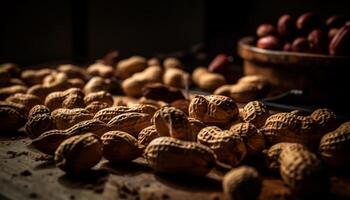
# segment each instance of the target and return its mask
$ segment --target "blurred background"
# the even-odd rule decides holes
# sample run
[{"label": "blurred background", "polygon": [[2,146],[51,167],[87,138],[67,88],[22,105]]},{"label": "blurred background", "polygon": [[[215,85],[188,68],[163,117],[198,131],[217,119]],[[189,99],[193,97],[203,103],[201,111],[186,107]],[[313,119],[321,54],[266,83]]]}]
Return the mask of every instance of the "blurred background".
[{"label": "blurred background", "polygon": [[[0,16],[0,63],[7,62],[15,62],[21,65],[30,65],[55,61],[80,63],[85,64],[93,61],[102,56],[108,51],[116,49],[120,51],[122,57],[134,55],[152,56],[161,53],[169,53],[183,51],[187,51],[197,44],[204,48],[212,57],[218,53],[226,53],[230,55],[236,55],[236,44],[238,39],[244,36],[254,34],[257,25],[264,23],[275,23],[280,15],[287,13],[297,16],[307,11],[314,11],[326,16],[333,14],[349,15],[349,7],[347,1],[331,0],[324,1],[308,0],[281,1],[277,0],[246,0],[238,2],[218,0],[214,1],[206,0],[170,0],[166,1],[158,0],[141,1],[135,0],[122,1],[118,0],[108,0],[94,1],[90,0],[50,1],[29,0],[25,1],[2,1]],[[198,45],[193,48],[200,48]]]}]

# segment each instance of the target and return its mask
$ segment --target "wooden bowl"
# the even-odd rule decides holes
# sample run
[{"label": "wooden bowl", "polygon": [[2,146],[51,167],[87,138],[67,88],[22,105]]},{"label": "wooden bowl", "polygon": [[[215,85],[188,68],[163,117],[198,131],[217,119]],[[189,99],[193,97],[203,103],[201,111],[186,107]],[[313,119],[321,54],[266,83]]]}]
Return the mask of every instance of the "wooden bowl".
[{"label": "wooden bowl", "polygon": [[295,89],[299,89],[303,91],[307,100],[320,102],[325,101],[329,102],[344,101],[350,91],[349,85],[350,79],[350,57],[336,56],[316,54],[267,50],[255,47],[255,37],[244,37],[238,43],[238,52],[244,61],[244,75],[251,75],[256,74],[266,76],[273,86],[286,90]]}]

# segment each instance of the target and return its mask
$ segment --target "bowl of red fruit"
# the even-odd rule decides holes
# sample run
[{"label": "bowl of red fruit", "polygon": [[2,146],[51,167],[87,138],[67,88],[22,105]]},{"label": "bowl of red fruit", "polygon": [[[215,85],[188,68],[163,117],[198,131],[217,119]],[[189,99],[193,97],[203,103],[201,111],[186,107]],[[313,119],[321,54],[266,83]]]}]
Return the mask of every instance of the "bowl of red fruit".
[{"label": "bowl of red fruit", "polygon": [[349,86],[350,74],[350,22],[346,17],[340,16],[332,16],[328,18],[323,18],[316,13],[308,12],[298,17],[294,17],[287,14],[280,17],[275,25],[271,24],[261,24],[257,29],[256,36],[246,37],[242,38],[238,43],[238,53],[243,58],[244,74],[249,75],[257,74],[265,76],[271,83],[274,86],[284,90],[297,89],[302,90],[309,100],[329,100],[334,101],[339,100],[344,100],[348,95],[345,87]]}]

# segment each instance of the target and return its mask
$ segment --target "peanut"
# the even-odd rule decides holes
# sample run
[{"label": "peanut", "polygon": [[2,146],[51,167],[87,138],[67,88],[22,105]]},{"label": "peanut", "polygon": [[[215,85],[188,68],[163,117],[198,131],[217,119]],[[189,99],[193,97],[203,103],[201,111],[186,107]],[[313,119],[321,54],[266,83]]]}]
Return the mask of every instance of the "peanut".
[{"label": "peanut", "polygon": [[318,193],[324,189],[325,183],[325,173],[321,162],[316,155],[307,150],[303,148],[298,148],[286,147],[281,153],[279,158],[280,166],[280,173],[283,181],[293,190],[297,193],[302,194],[307,193],[309,194]]},{"label": "peanut", "polygon": [[174,68],[168,68],[170,69],[166,69],[164,74],[163,77],[163,83],[166,85],[173,87],[180,88],[185,88],[190,86],[191,80],[190,75],[186,72],[180,69]]},{"label": "peanut", "polygon": [[73,174],[79,174],[87,171],[94,166],[101,160],[102,156],[102,146],[100,141],[98,137],[90,132],[86,134],[72,137],[64,141],[56,150],[54,159],[57,167],[68,173]]},{"label": "peanut", "polygon": [[103,145],[103,156],[108,160],[112,162],[116,162],[131,161],[135,159],[141,155],[141,152],[138,147],[138,142],[136,138],[135,138],[131,135],[125,132],[119,131],[112,131],[105,133],[101,136],[101,140]]},{"label": "peanut", "polygon": [[126,113],[118,115],[110,120],[107,124],[114,130],[123,131],[128,133],[135,137],[139,134],[140,131],[146,127],[151,125],[151,116],[148,114],[143,113],[129,112],[131,113]]},{"label": "peanut", "polygon": [[85,82],[81,79],[76,78],[72,79],[68,79],[68,84],[69,82],[70,87],[76,88],[83,89],[85,85]]},{"label": "peanut", "polygon": [[118,77],[122,79],[124,79],[128,78],[134,74],[138,72],[143,71],[147,66],[147,61],[145,58],[138,56],[134,56],[120,61],[119,61],[116,67],[116,72]]},{"label": "peanut", "polygon": [[142,95],[142,90],[145,85],[149,83],[161,82],[161,78],[163,73],[163,70],[158,66],[151,66],[140,72],[134,74],[130,77],[124,80],[122,84],[122,88],[124,92],[127,96],[138,97]]},{"label": "peanut", "polygon": [[50,114],[50,110],[45,106],[41,105],[36,105],[31,109],[29,113],[28,120],[25,125],[25,129],[29,137],[32,139],[39,137],[41,134],[49,130],[56,128],[54,122],[54,121]]},{"label": "peanut", "polygon": [[[328,129],[333,126],[333,121],[335,120],[330,112],[323,110],[317,110],[309,116],[300,116],[293,113],[278,113],[271,116],[267,119],[265,125],[261,129],[267,140],[272,144],[280,142],[294,142],[301,143],[307,145],[311,145],[318,142]],[[329,123],[325,122],[329,120]],[[316,121],[313,119],[315,117]]]},{"label": "peanut", "polygon": [[45,105],[52,111],[59,108],[70,108],[68,109],[77,108],[81,108],[85,107],[84,98],[84,94],[81,89],[77,88],[71,88],[61,92],[55,92],[51,93],[46,97],[45,101]]},{"label": "peanut", "polygon": [[15,94],[18,93],[26,93],[28,88],[26,86],[20,85],[15,85],[11,86],[0,88],[0,100],[3,100],[10,96]]},{"label": "peanut", "polygon": [[247,148],[248,154],[256,154],[262,151],[265,147],[265,140],[264,136],[253,124],[249,123],[238,123],[240,124],[233,125],[230,129],[230,131],[237,135],[241,136]]},{"label": "peanut", "polygon": [[206,68],[202,67],[199,67],[195,69],[192,75],[192,78],[195,84],[200,88],[205,90],[212,91],[220,87],[221,86],[226,84],[226,81],[224,76],[220,74],[209,72]]},{"label": "peanut", "polygon": [[183,66],[180,60],[176,58],[172,57],[170,57],[166,58],[163,62],[163,65],[165,69],[171,68],[175,68],[182,69],[183,67]]},{"label": "peanut", "polygon": [[7,107],[7,108],[9,107],[15,110],[25,117],[26,116],[28,115],[28,111],[26,109],[24,105],[16,103],[5,101],[0,101],[0,107]]},{"label": "peanut", "polygon": [[86,84],[83,89],[84,93],[87,94],[95,92],[104,91],[109,91],[109,90],[111,87],[111,81],[110,79],[106,79],[101,77],[92,77]]},{"label": "peanut", "polygon": [[126,113],[136,112],[141,113],[145,113],[150,115],[151,117],[156,112],[157,108],[157,107],[151,105],[141,104],[136,104],[134,105],[129,107],[125,106],[119,106],[111,107],[104,109],[101,110],[96,113],[94,117],[95,118],[107,123],[108,122],[114,117],[121,114]]},{"label": "peanut", "polygon": [[31,86],[39,84],[42,84],[43,80],[47,75],[51,74],[54,70],[52,69],[46,68],[42,68],[44,69],[36,70],[26,70],[22,71],[21,75],[21,79],[28,85]]},{"label": "peanut", "polygon": [[253,101],[251,102],[250,102],[243,107],[241,114],[243,120],[248,123],[251,123],[256,126],[254,127],[261,128],[265,123],[266,119],[270,116],[269,111],[266,106],[262,102],[258,101]]},{"label": "peanut", "polygon": [[281,142],[283,143],[278,143],[273,145],[269,148],[265,154],[266,158],[267,166],[270,170],[274,171],[278,171],[280,167],[279,157],[282,151],[287,148],[294,148],[298,150],[302,149],[306,149],[307,148],[303,145],[299,143],[295,143]]},{"label": "peanut", "polygon": [[92,76],[99,76],[105,78],[110,78],[114,76],[114,68],[111,66],[106,65],[101,63],[95,63],[91,65],[87,68],[87,73]]},{"label": "peanut", "polygon": [[38,137],[32,140],[32,145],[37,149],[42,152],[46,154],[52,155],[60,144],[62,142],[66,139],[71,137],[73,136],[80,135],[91,132],[99,136],[100,136],[104,133],[110,130],[110,128],[108,125],[101,121],[96,119],[92,119],[92,120],[83,121],[79,123],[78,123],[70,128],[65,130],[58,130],[56,129],[45,132]]},{"label": "peanut", "polygon": [[158,101],[162,101],[168,103],[170,103],[177,100],[184,100],[185,98],[182,92],[182,91],[177,88],[166,86],[160,83],[152,83],[154,84],[149,84],[144,87],[143,90],[143,95],[145,98],[154,100]]},{"label": "peanut", "polygon": [[61,65],[56,69],[60,72],[61,72],[65,73],[68,77],[70,79],[76,79],[74,78],[80,79],[84,81],[86,81],[88,80],[88,76],[84,69],[74,65],[70,64],[63,64],[65,65]]},{"label": "peanut", "polygon": [[203,145],[199,144],[195,142],[190,142],[179,140],[175,138],[167,137],[160,137],[151,141],[145,150],[144,156],[147,160],[149,164],[156,172],[161,173],[184,173],[189,175],[202,176],[206,175],[213,167],[215,164],[215,155],[213,151],[207,147]]},{"label": "peanut", "polygon": [[63,73],[59,73],[57,76],[53,77],[55,79],[51,81],[48,82],[50,83],[34,85],[28,89],[27,93],[30,94],[32,94],[39,97],[41,100],[45,101],[46,96],[51,93],[53,92],[65,90],[69,88],[70,86],[70,84],[68,82],[68,77]]},{"label": "peanut", "polygon": [[197,136],[200,131],[207,126],[202,122],[199,120],[192,118],[188,118],[189,123],[190,125],[191,133],[189,139],[191,141],[197,141]]},{"label": "peanut", "polygon": [[87,110],[91,113],[95,115],[98,111],[102,110],[103,109],[108,108],[111,106],[108,103],[104,102],[96,101],[91,102],[88,106],[85,107],[86,111]]},{"label": "peanut", "polygon": [[9,96],[5,101],[11,102],[19,104],[22,104],[27,112],[27,113],[36,105],[42,104],[41,100],[37,96],[29,94],[16,93],[16,94]]},{"label": "peanut", "polygon": [[318,109],[316,110],[310,115],[311,117],[318,125],[319,126],[318,131],[322,133],[326,133],[335,129],[337,124],[336,120],[336,116],[334,112],[328,109],[324,108],[322,109]]},{"label": "peanut", "polygon": [[259,195],[261,191],[262,185],[262,180],[258,172],[254,168],[247,166],[242,166],[237,168],[233,169],[227,173],[225,175],[222,182],[225,199],[230,200],[256,200]]},{"label": "peanut", "polygon": [[171,102],[169,106],[174,107],[182,111],[188,116],[189,115],[188,111],[189,109],[190,100],[182,99],[181,99]]},{"label": "peanut", "polygon": [[247,153],[247,150],[242,138],[238,135],[230,131],[224,131],[219,128],[215,126],[211,126],[204,128],[198,133],[197,140],[199,143],[209,147],[215,152],[217,158],[220,162],[234,166],[238,165],[245,157]]},{"label": "peanut", "polygon": [[158,58],[154,57],[149,59],[148,60],[147,62],[148,66],[152,66],[157,65],[155,66],[160,66],[160,60]]},{"label": "peanut", "polygon": [[52,119],[53,119],[57,129],[66,129],[82,121],[88,120],[93,118],[93,116],[88,110],[81,108],[70,109],[60,108],[62,109],[57,109],[52,112],[51,115]]},{"label": "peanut", "polygon": [[0,126],[0,130],[3,132],[10,131],[15,131],[22,127],[24,125],[25,121],[25,116],[18,112],[15,108],[8,106],[0,106],[0,119],[1,121]]},{"label": "peanut", "polygon": [[319,152],[322,158],[328,165],[335,166],[341,166],[349,162],[350,161],[349,157],[350,149],[350,122],[346,122],[342,124],[336,129],[328,133],[323,136],[320,142],[319,148]]},{"label": "peanut", "polygon": [[160,109],[154,114],[153,119],[152,119],[158,133],[162,136],[170,136],[179,139],[186,140],[190,140],[191,138],[191,128],[189,122],[185,113],[178,109],[171,107],[164,107]]},{"label": "peanut", "polygon": [[16,77],[20,76],[21,70],[21,69],[17,64],[13,63],[4,63],[0,64],[0,71],[4,71],[5,73],[10,74],[8,75],[12,77]]},{"label": "peanut", "polygon": [[114,102],[113,98],[111,94],[105,91],[101,91],[99,92],[91,93],[85,96],[84,99],[85,104],[88,105],[92,102],[96,101],[103,102],[107,103],[110,107],[111,106],[115,103]]},{"label": "peanut", "polygon": [[209,125],[223,125],[228,123],[232,120],[238,117],[238,108],[235,102],[231,98],[219,95],[211,95],[207,96],[199,95],[192,99],[189,108],[189,117],[197,119]]},{"label": "peanut", "polygon": [[154,125],[147,127],[142,130],[138,135],[138,143],[140,148],[142,149],[146,148],[149,143],[156,138],[160,137],[160,135],[157,131]]}]

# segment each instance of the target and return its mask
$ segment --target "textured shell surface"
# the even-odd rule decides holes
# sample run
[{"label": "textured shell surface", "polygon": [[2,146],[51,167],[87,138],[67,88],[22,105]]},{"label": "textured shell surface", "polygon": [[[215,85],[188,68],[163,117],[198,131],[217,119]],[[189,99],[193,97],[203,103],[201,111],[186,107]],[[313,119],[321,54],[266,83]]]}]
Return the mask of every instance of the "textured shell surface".
[{"label": "textured shell surface", "polygon": [[266,106],[266,105],[259,101],[251,101],[244,106],[241,113],[242,119],[246,122],[254,124],[257,128],[258,128],[262,127],[265,123],[266,119],[270,116],[269,111]]},{"label": "textured shell surface", "polygon": [[183,173],[193,175],[202,176],[208,173],[212,168],[215,164],[215,155],[213,151],[209,148],[203,145],[193,142],[183,141],[175,138],[167,137],[160,137],[151,141],[145,150],[144,155],[150,165],[156,172],[165,173]]}]

